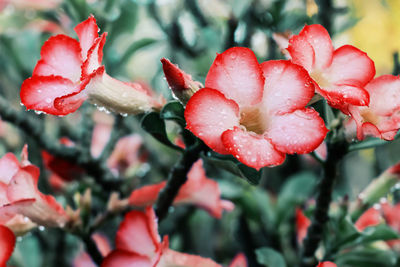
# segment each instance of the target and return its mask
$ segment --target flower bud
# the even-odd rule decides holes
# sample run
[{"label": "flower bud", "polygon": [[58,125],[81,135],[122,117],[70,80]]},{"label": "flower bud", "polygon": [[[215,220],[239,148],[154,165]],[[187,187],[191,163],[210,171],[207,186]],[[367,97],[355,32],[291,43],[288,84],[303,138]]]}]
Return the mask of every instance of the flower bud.
[{"label": "flower bud", "polygon": [[204,86],[199,82],[192,80],[192,77],[184,72],[175,65],[171,63],[168,59],[162,58],[161,61],[163,65],[163,70],[168,84],[171,89],[174,96],[185,105],[193,94]]}]

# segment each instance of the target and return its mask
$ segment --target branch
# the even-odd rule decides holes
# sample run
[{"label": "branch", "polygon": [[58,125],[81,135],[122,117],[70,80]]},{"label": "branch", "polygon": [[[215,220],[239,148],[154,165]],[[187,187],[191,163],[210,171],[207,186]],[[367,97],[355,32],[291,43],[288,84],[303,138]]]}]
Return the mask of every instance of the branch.
[{"label": "branch", "polygon": [[200,144],[190,147],[186,149],[180,159],[176,164],[171,170],[169,174],[167,183],[163,190],[159,193],[158,198],[155,205],[155,212],[158,218],[159,222],[163,220],[166,216],[170,207],[171,206],[181,187],[187,180],[187,174],[191,168],[194,163],[199,159],[201,152],[206,150],[208,148],[201,142]]},{"label": "branch", "polygon": [[76,164],[85,169],[87,174],[95,178],[97,182],[101,185],[106,192],[108,192],[112,189],[118,188],[119,182],[110,171],[104,162],[104,161],[90,157],[86,157],[84,152],[76,147],[67,147],[62,145],[57,141],[45,134],[38,120],[30,116],[25,112],[21,112],[14,109],[4,98],[0,97],[0,116],[2,120],[7,121],[18,127],[34,140],[38,145],[40,147],[56,157],[62,158]]},{"label": "branch", "polygon": [[324,165],[323,172],[323,176],[319,186],[318,195],[316,201],[316,207],[312,221],[311,226],[308,228],[307,235],[304,241],[304,249],[302,255],[302,260],[301,267],[312,267],[316,266],[316,260],[314,255],[322,238],[324,227],[329,218],[328,214],[330,203],[332,199],[332,193],[335,180],[337,176],[337,165],[347,152],[349,146],[344,142],[334,142],[328,144],[328,157]]}]

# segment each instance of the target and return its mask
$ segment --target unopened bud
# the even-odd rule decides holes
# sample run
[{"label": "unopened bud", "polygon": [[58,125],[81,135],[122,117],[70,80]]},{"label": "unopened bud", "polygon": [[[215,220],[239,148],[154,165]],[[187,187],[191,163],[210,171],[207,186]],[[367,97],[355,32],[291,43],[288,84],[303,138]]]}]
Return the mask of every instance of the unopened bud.
[{"label": "unopened bud", "polygon": [[177,66],[169,61],[168,59],[162,58],[161,61],[163,65],[163,69],[165,76],[174,96],[181,101],[184,106],[194,93],[204,86],[201,83],[193,80],[191,75],[185,73]]}]

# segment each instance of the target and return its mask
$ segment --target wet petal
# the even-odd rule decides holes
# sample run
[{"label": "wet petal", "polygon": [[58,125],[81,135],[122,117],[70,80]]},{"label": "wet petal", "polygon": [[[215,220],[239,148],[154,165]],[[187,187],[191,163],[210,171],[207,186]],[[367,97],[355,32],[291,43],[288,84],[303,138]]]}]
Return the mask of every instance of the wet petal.
[{"label": "wet petal", "polygon": [[261,65],[265,79],[263,104],[272,114],[291,112],[299,108],[303,108],[307,105],[314,95],[314,86],[312,81],[305,69],[288,61],[282,60],[272,60],[262,63]]},{"label": "wet petal", "polygon": [[369,107],[375,114],[385,116],[393,115],[392,114],[400,109],[400,77],[391,75],[383,75],[373,80],[364,87],[368,92],[370,96],[370,103]]},{"label": "wet petal", "polygon": [[309,153],[317,148],[323,141],[328,131],[325,126],[324,122],[317,112],[312,109],[305,109],[301,110],[296,110],[295,112],[279,116],[274,116],[268,129],[267,134],[275,148],[281,152],[291,154],[295,153],[302,154]]},{"label": "wet petal", "polygon": [[79,42],[72,38],[65,35],[57,35],[49,38],[43,45],[41,51],[41,58],[38,62],[33,72],[33,76],[61,76],[65,78],[75,82],[79,80],[81,73],[81,66],[82,62],[81,55],[81,49],[79,45]]},{"label": "wet petal", "polygon": [[48,113],[54,115],[64,115],[69,114],[57,109],[54,105],[54,100],[59,97],[65,96],[74,92],[78,89],[73,82],[67,79],[58,76],[33,76],[23,82],[20,93],[21,101],[27,108]]},{"label": "wet petal", "polygon": [[99,29],[97,25],[96,20],[92,14],[89,18],[82,22],[77,25],[74,29],[78,36],[81,49],[82,60],[87,58],[87,54],[90,48],[91,48],[98,36]]},{"label": "wet petal", "polygon": [[250,49],[242,47],[235,47],[227,50],[221,54],[218,54],[207,75],[205,83],[205,87],[212,88],[217,90],[224,94],[226,98],[234,100],[239,106],[248,106],[260,102],[263,94],[264,78],[256,57]]},{"label": "wet petal", "polygon": [[191,98],[188,103],[185,110],[185,118],[187,122],[187,127],[191,132],[202,140],[211,148],[215,151],[222,154],[230,154],[225,148],[222,142],[221,137],[222,133],[227,130],[239,125],[239,107],[234,101],[226,99],[224,95],[215,89],[204,88],[195,93]]},{"label": "wet petal", "polygon": [[245,164],[258,170],[263,167],[267,166],[271,166],[278,165],[282,164],[285,158],[284,154],[276,150],[275,149],[269,140],[264,138],[263,136],[257,135],[244,131],[237,127],[232,130],[228,130],[224,132],[222,136],[222,140],[224,145],[231,154],[235,156],[238,160]]},{"label": "wet petal", "polygon": [[306,25],[302,30],[297,36],[293,36],[289,41],[289,45],[288,50],[291,56],[294,63],[301,65],[309,71],[313,69],[322,69],[327,67],[331,64],[332,60],[333,48],[331,40],[328,32],[323,26],[319,25]]},{"label": "wet petal", "polygon": [[366,85],[375,75],[375,69],[374,62],[368,57],[366,53],[350,45],[345,45],[335,50],[332,61],[331,65],[327,71],[327,77],[332,84],[342,84],[351,85],[357,87],[362,87]]},{"label": "wet petal", "polygon": [[82,66],[82,76],[81,78],[82,80],[99,68],[101,65],[103,57],[103,49],[106,39],[106,33],[103,33],[100,37],[96,39],[95,43],[92,46],[87,53],[87,58],[84,62]]}]

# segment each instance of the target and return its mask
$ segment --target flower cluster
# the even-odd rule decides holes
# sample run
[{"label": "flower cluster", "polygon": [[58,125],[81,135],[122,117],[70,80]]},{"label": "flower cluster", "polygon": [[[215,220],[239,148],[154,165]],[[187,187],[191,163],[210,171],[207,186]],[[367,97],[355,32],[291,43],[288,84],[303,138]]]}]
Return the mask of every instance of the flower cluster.
[{"label": "flower cluster", "polygon": [[190,92],[188,84],[193,84],[189,76],[167,61],[163,59],[164,71],[170,86],[175,93],[180,88],[181,94],[193,93],[186,106],[185,115],[188,129],[215,151],[222,154],[231,154],[243,163],[257,169],[266,166],[280,165],[285,160],[285,154],[306,154],[316,149],[323,141],[327,132],[324,122],[316,111],[309,107],[316,99],[325,98],[329,105],[340,110],[343,114],[348,115],[345,125],[347,135],[356,135],[359,140],[369,135],[392,141],[400,126],[399,107],[400,82],[398,76],[386,75],[374,79],[375,73],[374,62],[364,52],[348,44],[334,50],[328,31],[320,25],[310,25],[304,27],[302,31],[289,39],[285,50],[290,60],[272,60],[259,64],[254,54],[250,49],[239,47],[229,49],[216,57],[207,75],[204,88]]}]

